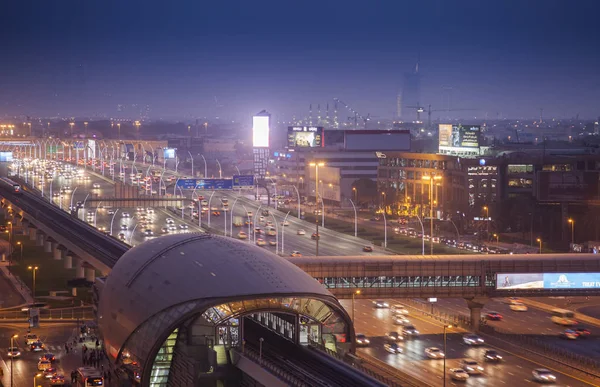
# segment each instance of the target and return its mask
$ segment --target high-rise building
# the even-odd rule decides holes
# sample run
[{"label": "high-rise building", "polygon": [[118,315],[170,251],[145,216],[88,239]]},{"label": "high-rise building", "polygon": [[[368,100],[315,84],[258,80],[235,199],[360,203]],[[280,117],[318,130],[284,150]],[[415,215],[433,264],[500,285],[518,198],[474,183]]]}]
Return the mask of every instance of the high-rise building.
[{"label": "high-rise building", "polygon": [[401,101],[403,105],[403,109],[401,109],[402,116],[401,116],[404,121],[417,121],[417,107],[420,106],[421,100],[420,91],[421,75],[419,72],[419,63],[417,62],[413,71],[409,73],[405,73],[402,90]]},{"label": "high-rise building", "polygon": [[396,111],[397,109],[396,116],[397,119],[401,119],[403,110],[402,109],[402,96],[400,92],[399,94],[398,92],[396,104],[397,102]]}]

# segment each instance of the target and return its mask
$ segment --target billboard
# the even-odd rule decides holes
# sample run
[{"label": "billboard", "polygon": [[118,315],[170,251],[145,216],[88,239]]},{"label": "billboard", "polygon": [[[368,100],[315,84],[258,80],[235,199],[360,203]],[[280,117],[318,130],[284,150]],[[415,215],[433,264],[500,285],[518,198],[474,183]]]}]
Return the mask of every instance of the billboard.
[{"label": "billboard", "polygon": [[253,133],[253,148],[269,148],[270,122],[270,115],[258,115],[253,117],[253,125],[252,129]]},{"label": "billboard", "polygon": [[13,152],[3,151],[1,152],[0,153],[0,162],[12,162],[13,160]]},{"label": "billboard", "polygon": [[496,290],[503,290],[526,289],[572,289],[576,290],[595,289],[600,289],[600,273],[508,273],[500,273],[496,275]]},{"label": "billboard", "polygon": [[233,187],[233,183],[232,179],[179,179],[176,186],[182,189],[193,189],[216,190],[231,190]]},{"label": "billboard", "polygon": [[540,171],[537,174],[537,197],[539,201],[569,202],[591,200],[598,200],[599,196],[599,185],[600,173],[591,171],[576,171],[562,172]]},{"label": "billboard", "polygon": [[253,188],[254,186],[254,176],[252,175],[233,175],[233,179],[232,187],[236,189],[243,188]]},{"label": "billboard", "polygon": [[164,153],[164,159],[174,159],[175,157],[175,149],[173,148],[165,148],[163,149]]},{"label": "billboard", "polygon": [[[344,132],[344,144],[345,150],[352,151],[352,150],[363,151],[409,151],[411,148],[411,136],[409,131],[401,130],[349,130]],[[330,144],[333,141],[327,140]],[[330,136],[328,131],[328,138],[329,140]]]},{"label": "billboard", "polygon": [[309,126],[290,126],[288,129],[287,139],[288,137],[288,148],[306,148],[323,147],[324,145],[323,131],[324,131],[323,127]]},{"label": "billboard", "polygon": [[95,159],[96,157],[96,141],[92,139],[89,139],[88,142],[88,151],[87,149],[88,154],[88,158]]},{"label": "billboard", "polygon": [[467,152],[479,154],[480,132],[481,132],[479,125],[444,124],[439,124],[439,149],[440,153]]}]

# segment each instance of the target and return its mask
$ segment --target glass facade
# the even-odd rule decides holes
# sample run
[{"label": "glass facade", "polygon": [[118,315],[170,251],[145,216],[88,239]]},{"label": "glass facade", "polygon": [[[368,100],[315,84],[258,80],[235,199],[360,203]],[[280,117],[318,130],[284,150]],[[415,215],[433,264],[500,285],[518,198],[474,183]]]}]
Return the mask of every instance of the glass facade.
[{"label": "glass facade", "polygon": [[178,329],[176,328],[168,337],[160,348],[154,360],[152,367],[149,386],[154,387],[166,387],[168,383],[170,368],[173,356],[174,348],[177,341]]}]

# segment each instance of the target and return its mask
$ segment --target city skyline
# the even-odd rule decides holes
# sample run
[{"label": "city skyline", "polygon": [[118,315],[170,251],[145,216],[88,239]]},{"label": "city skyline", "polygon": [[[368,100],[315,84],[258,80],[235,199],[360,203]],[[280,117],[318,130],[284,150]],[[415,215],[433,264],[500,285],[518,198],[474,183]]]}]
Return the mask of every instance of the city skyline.
[{"label": "city skyline", "polygon": [[22,4],[11,4],[2,18],[0,33],[7,60],[0,64],[2,87],[0,115],[67,116],[116,116],[119,105],[151,106],[150,119],[217,117],[242,121],[264,108],[283,118],[308,116],[309,105],[333,108],[333,98],[340,98],[363,115],[393,119],[396,115],[397,95],[402,92],[403,78],[419,62],[421,105],[435,109],[474,109],[456,116],[501,117],[538,117],[540,107],[548,117],[598,118],[597,96],[600,89],[600,76],[597,70],[600,28],[594,19],[600,6],[591,1],[580,1],[577,8],[564,6],[562,1],[505,2],[491,6],[471,1],[446,2],[431,1],[421,5],[385,4],[363,6],[358,2],[304,3],[300,6],[284,6],[276,2],[188,5],[164,7],[152,2],[110,2],[81,4],[68,2],[45,4],[26,10]]}]

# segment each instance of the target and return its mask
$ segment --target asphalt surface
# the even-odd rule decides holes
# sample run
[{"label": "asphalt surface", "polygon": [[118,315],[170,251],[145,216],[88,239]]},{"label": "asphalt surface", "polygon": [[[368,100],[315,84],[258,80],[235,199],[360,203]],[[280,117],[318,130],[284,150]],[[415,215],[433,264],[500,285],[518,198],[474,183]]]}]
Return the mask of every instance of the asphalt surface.
[{"label": "asphalt surface", "polygon": [[[433,385],[441,386],[443,379],[443,360],[431,360],[426,358],[424,351],[427,347],[437,347],[443,349],[443,325],[439,322],[409,313],[408,318],[415,327],[419,330],[420,334],[417,338],[405,340],[401,345],[405,353],[394,355],[384,350],[385,336],[386,332],[400,331],[400,327],[392,323],[390,309],[378,309],[374,308],[371,300],[361,299],[355,301],[356,332],[366,334],[371,340],[370,346],[358,350],[376,357],[390,365]],[[450,379],[447,371],[447,385],[488,386],[525,386],[531,383],[536,384],[532,378],[532,369],[549,367],[535,363],[527,359],[525,355],[509,352],[497,349],[503,357],[503,363],[483,363],[483,353],[485,349],[496,349],[485,345],[478,347],[470,347],[463,343],[463,332],[457,332],[451,329],[447,331],[446,356],[446,369],[457,368],[462,359],[471,358],[479,362],[484,369],[483,375],[470,377],[465,383],[455,382]],[[557,377],[557,383],[546,385],[559,386],[588,386],[593,385],[557,371],[553,371]],[[351,315],[351,300],[340,300],[347,310]],[[386,300],[391,304],[402,303],[402,299]]]}]

